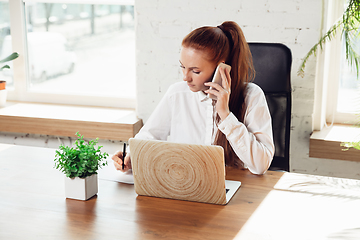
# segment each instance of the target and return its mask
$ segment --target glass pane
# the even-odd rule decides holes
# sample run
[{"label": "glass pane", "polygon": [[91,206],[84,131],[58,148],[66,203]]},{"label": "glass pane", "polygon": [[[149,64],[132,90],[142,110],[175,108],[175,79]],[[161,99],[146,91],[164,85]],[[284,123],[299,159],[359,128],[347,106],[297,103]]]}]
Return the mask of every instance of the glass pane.
[{"label": "glass pane", "polygon": [[[10,35],[10,25],[9,6],[8,2],[1,2],[0,0],[0,60],[3,59],[8,56],[12,53],[12,47]],[[13,80],[12,73],[9,69],[5,69],[1,71],[0,72],[0,80],[5,80],[6,82],[6,88],[12,90],[14,85]],[[6,63],[1,63],[0,66],[1,67],[5,65],[9,65],[11,69],[12,65],[12,62],[8,62]]]},{"label": "glass pane", "polygon": [[30,81],[30,90],[52,93],[59,93],[79,95],[91,95],[127,98],[135,98],[135,44],[134,21],[134,6],[75,4],[33,3],[26,3],[26,11],[28,35],[28,45]]},{"label": "glass pane", "polygon": [[[351,67],[347,61],[345,55],[345,44],[343,40],[342,60],[341,73],[339,84],[338,97],[337,111],[345,113],[356,113],[360,112],[360,81],[357,77],[356,68],[355,66]],[[360,41],[356,48],[360,51]]]}]

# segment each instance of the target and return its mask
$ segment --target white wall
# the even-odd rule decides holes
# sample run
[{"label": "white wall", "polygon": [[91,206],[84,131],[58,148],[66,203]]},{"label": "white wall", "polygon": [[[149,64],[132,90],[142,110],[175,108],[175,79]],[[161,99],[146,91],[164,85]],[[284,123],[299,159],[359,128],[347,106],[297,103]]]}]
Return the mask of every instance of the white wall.
[{"label": "white wall", "polygon": [[360,163],[333,160],[309,158],[309,137],[312,131],[312,118],[314,98],[314,86],[316,59],[312,58],[307,64],[306,71],[304,79],[296,75],[302,58],[318,39],[321,31],[322,9],[322,0],[250,0],[227,1],[189,0],[174,1],[164,0],[137,0],[135,9],[137,21],[136,27],[137,87],[137,108],[138,116],[146,120],[149,116],[171,83],[182,81],[179,65],[179,59],[180,45],[183,37],[193,29],[205,25],[216,26],[227,20],[236,21],[242,28],[246,37],[249,42],[276,42],[285,44],[291,49],[293,57],[292,74],[291,78],[292,82],[293,96],[291,142],[291,155],[290,170],[296,172],[355,178],[360,178],[356,170],[360,167]]}]

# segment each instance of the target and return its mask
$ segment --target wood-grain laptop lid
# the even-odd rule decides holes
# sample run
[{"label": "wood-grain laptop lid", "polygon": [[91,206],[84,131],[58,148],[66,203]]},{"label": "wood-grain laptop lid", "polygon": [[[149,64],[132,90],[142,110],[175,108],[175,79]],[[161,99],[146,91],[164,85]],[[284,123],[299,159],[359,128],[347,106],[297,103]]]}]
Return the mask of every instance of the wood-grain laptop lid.
[{"label": "wood-grain laptop lid", "polygon": [[[225,180],[224,152],[222,147],[218,146],[199,145],[165,142],[166,141],[134,139],[129,139],[130,151],[134,180],[135,190],[138,195],[150,196],[175,199],[218,204],[226,204],[233,196],[226,197]],[[241,185],[241,182],[236,182],[236,189],[231,191],[232,196]]]}]

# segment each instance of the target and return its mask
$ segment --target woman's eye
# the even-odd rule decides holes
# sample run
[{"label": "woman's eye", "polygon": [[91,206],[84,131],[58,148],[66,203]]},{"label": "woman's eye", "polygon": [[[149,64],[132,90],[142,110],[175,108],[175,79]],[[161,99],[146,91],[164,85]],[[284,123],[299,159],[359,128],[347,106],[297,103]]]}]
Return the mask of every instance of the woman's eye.
[{"label": "woman's eye", "polygon": [[185,67],[181,65],[179,65],[181,66],[179,67],[184,69]]},{"label": "woman's eye", "polygon": [[194,71],[193,72],[193,73],[198,74],[200,74],[200,72]]}]

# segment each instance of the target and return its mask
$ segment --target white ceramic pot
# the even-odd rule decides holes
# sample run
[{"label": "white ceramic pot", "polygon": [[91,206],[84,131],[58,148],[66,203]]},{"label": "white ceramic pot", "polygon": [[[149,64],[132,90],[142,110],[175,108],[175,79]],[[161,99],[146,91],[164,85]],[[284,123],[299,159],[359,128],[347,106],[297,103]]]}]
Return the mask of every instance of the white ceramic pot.
[{"label": "white ceramic pot", "polygon": [[4,89],[0,90],[0,107],[5,107],[7,95],[7,89]]},{"label": "white ceramic pot", "polygon": [[79,177],[71,178],[65,177],[65,192],[66,198],[68,198],[80,200],[86,200],[90,198],[98,193],[98,175],[96,174],[92,174],[94,175],[89,176],[84,179]]}]

